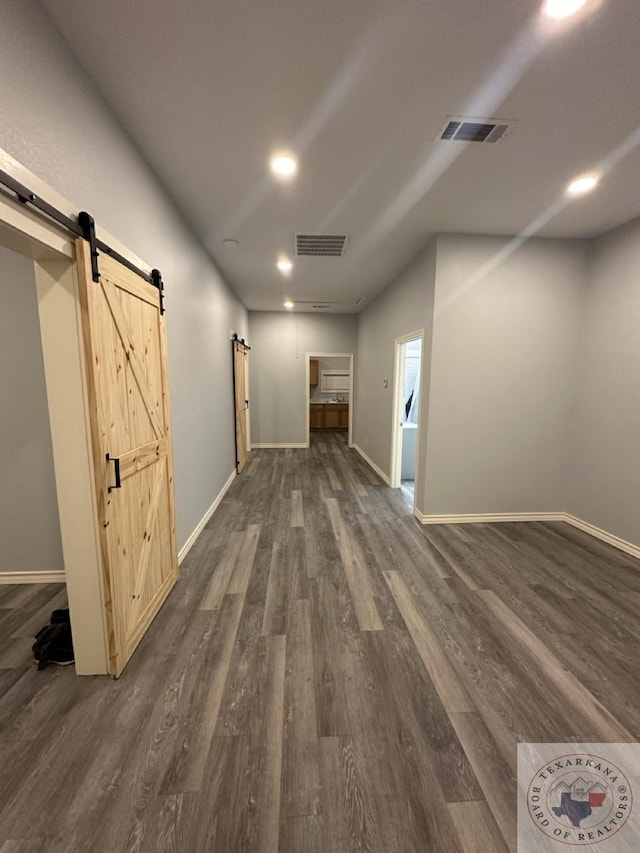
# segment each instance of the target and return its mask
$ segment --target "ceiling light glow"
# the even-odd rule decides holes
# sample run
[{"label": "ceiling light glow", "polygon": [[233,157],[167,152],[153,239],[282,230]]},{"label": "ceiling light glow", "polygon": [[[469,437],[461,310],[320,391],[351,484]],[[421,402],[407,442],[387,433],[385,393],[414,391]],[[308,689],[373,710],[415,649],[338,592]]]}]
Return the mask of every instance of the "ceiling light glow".
[{"label": "ceiling light glow", "polygon": [[599,181],[599,176],[592,174],[578,177],[569,184],[566,189],[566,195],[573,197],[580,196],[593,190],[597,185]]},{"label": "ceiling light glow", "polygon": [[284,307],[289,310],[294,308],[294,302],[290,300],[286,300],[284,303]]},{"label": "ceiling light glow", "polygon": [[295,158],[289,154],[277,154],[270,160],[270,166],[274,176],[282,180],[287,180],[292,178],[296,175],[298,167]]},{"label": "ceiling light glow", "polygon": [[572,16],[576,13],[586,4],[587,0],[546,0],[543,8],[546,15],[555,19],[560,19]]},{"label": "ceiling light glow", "polygon": [[286,257],[281,257],[277,262],[277,267],[283,275],[289,275],[292,270],[293,266],[292,262]]}]

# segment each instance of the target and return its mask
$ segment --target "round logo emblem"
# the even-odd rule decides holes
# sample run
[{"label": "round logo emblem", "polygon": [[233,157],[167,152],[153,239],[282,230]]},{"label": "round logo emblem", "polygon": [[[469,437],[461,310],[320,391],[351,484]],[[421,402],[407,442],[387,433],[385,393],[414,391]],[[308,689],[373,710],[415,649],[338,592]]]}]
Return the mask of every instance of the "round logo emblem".
[{"label": "round logo emblem", "polygon": [[536,772],[527,790],[527,807],[532,821],[546,836],[560,843],[576,846],[593,845],[610,838],[624,826],[631,814],[633,799],[630,782],[622,770],[610,761],[602,757],[585,753],[562,755],[547,763]]}]

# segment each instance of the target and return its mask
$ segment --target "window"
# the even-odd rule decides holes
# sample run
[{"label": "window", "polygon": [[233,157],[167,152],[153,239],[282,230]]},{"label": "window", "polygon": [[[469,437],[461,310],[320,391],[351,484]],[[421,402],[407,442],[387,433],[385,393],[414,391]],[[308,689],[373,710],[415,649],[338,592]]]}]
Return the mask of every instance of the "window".
[{"label": "window", "polygon": [[349,391],[349,371],[324,369],[321,372],[321,392],[330,393],[334,392],[341,393]]}]

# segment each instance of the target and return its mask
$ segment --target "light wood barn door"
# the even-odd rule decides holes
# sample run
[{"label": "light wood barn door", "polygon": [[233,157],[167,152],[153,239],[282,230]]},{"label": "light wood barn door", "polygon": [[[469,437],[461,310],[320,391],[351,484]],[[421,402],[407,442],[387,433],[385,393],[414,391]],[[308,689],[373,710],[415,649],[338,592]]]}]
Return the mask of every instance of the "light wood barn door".
[{"label": "light wood barn door", "polygon": [[248,431],[248,399],[246,383],[247,369],[247,359],[248,355],[246,347],[239,341],[234,341],[234,382],[235,404],[237,472],[241,473],[246,463],[248,455],[247,441]]},{"label": "light wood barn door", "polygon": [[104,579],[104,596],[109,637],[110,672],[118,677],[178,578],[165,330],[158,289],[105,254],[99,255],[100,282],[92,281],[89,244],[78,239],[77,246],[80,291],[88,382],[89,403]]}]

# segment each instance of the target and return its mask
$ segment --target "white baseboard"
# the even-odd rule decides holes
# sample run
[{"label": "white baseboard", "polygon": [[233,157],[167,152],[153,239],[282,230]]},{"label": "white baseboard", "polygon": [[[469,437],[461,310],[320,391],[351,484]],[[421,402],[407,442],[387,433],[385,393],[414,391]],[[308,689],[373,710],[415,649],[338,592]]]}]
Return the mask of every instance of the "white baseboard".
[{"label": "white baseboard", "polygon": [[640,547],[612,534],[576,517],[569,514],[564,514],[563,520],[569,524],[589,534],[640,560]]},{"label": "white baseboard", "polygon": [[358,452],[367,463],[381,478],[387,485],[390,485],[390,479],[388,475],[375,463],[370,458],[357,444],[353,444],[352,448]]},{"label": "white baseboard", "polygon": [[65,572],[61,570],[53,571],[40,571],[28,572],[24,571],[14,572],[4,572],[0,571],[0,585],[15,584],[42,583],[48,584],[55,583],[65,583]]},{"label": "white baseboard", "polygon": [[414,514],[421,523],[426,525],[437,524],[492,523],[506,522],[563,521],[591,535],[640,560],[640,547],[565,512],[515,513],[485,514],[431,515],[424,515],[418,510],[414,508]]},{"label": "white baseboard", "polygon": [[424,525],[435,524],[492,523],[530,521],[563,521],[567,519],[564,512],[511,513],[477,514],[431,515],[424,515],[415,509],[416,518]]},{"label": "white baseboard", "polygon": [[251,449],[277,449],[302,448],[306,449],[309,445],[306,443],[254,443],[251,445]]},{"label": "white baseboard", "polygon": [[216,510],[235,478],[237,473],[235,467],[233,471],[212,504],[180,550],[178,556],[178,563],[181,564],[194,544],[200,534]]}]

